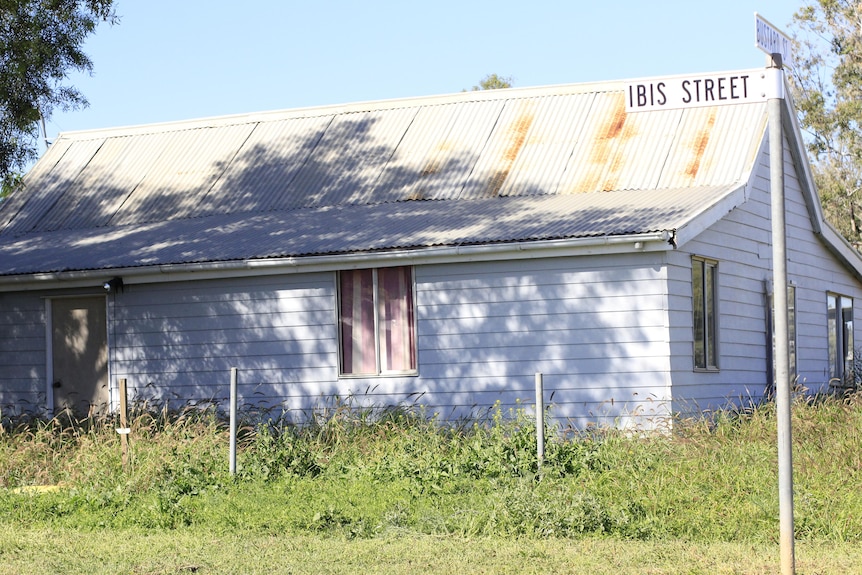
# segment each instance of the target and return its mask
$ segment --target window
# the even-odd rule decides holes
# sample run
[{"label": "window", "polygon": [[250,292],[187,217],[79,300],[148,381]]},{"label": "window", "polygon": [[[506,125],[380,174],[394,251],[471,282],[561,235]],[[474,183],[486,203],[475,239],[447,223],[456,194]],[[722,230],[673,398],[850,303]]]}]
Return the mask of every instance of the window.
[{"label": "window", "polygon": [[416,361],[415,326],[412,269],[408,267],[394,267],[390,268],[351,270],[339,272],[340,371],[342,375],[377,375],[415,373],[417,368]]},{"label": "window", "polygon": [[[796,380],[797,372],[797,340],[796,333],[797,329],[796,312],[796,286],[790,283],[787,287],[787,316],[789,375],[791,384]],[[774,391],[775,387],[775,378],[776,368],[775,359],[774,300],[770,285],[768,291],[767,327],[770,334],[772,346],[769,357],[770,361],[769,384],[769,391]]]},{"label": "window", "polygon": [[831,385],[838,387],[855,387],[854,371],[853,299],[848,297],[828,292],[827,297],[828,342]]},{"label": "window", "polygon": [[796,335],[797,331],[796,318],[796,291],[794,285],[788,285],[787,299],[788,309],[788,340],[789,364],[789,374],[791,382],[795,381],[797,376],[797,339]]},{"label": "window", "polygon": [[695,257],[692,261],[693,325],[694,323],[694,368],[700,370],[718,370],[717,343],[717,306],[716,302],[717,284],[717,262]]}]

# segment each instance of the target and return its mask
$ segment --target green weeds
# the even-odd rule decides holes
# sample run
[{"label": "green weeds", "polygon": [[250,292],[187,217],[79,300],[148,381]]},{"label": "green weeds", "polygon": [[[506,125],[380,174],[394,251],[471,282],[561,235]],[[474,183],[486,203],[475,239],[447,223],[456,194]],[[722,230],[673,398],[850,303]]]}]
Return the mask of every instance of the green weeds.
[{"label": "green weeds", "polygon": [[[0,437],[0,522],[23,528],[66,528],[203,529],[226,533],[241,530],[266,534],[315,534],[356,539],[399,533],[430,535],[581,538],[588,537],[767,543],[774,542],[778,516],[774,411],[770,405],[698,419],[673,421],[672,433],[640,434],[611,429],[586,432],[548,428],[543,467],[536,458],[534,421],[522,410],[493,410],[486,419],[443,426],[415,408],[367,410],[340,403],[300,428],[279,418],[250,421],[241,426],[237,476],[227,473],[227,425],[214,409],[189,409],[178,412],[136,410],[131,419],[130,458],[124,467],[114,420],[29,420],[7,425]],[[814,540],[862,542],[862,399],[858,395],[796,402],[793,409],[797,538]],[[25,488],[39,484],[60,486],[51,492]]]}]

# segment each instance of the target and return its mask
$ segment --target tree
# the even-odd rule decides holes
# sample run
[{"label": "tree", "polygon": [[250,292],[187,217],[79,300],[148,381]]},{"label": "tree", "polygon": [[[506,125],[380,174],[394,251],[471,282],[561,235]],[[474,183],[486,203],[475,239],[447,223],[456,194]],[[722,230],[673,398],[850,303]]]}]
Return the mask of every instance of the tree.
[{"label": "tree", "polygon": [[479,85],[475,85],[472,87],[472,91],[487,90],[510,88],[513,86],[513,78],[500,76],[495,73],[487,75],[480,81]]},{"label": "tree", "polygon": [[36,157],[40,118],[49,118],[54,107],[66,110],[87,106],[87,101],[76,88],[61,84],[71,70],[92,72],[92,62],[82,50],[83,41],[93,32],[100,21],[118,22],[113,7],[114,0],[0,0],[0,184],[4,194],[14,187],[28,161]]},{"label": "tree", "polygon": [[856,0],[809,0],[794,16],[794,25],[799,29],[794,35],[794,52],[795,68],[792,74],[792,88],[802,127],[807,133],[806,143],[811,158],[813,173],[827,219],[857,247],[862,245],[862,18],[862,5]]},{"label": "tree", "polygon": [[2,179],[0,179],[0,202],[4,199],[19,185],[22,180],[22,175],[18,173],[13,173]]}]

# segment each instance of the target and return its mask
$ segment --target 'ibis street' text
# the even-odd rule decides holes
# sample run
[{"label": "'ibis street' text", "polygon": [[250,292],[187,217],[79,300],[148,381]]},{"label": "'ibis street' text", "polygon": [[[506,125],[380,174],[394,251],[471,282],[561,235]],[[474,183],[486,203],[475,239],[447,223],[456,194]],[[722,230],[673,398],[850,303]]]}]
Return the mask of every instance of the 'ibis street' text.
[{"label": "'ibis street' text", "polygon": [[745,70],[732,72],[635,80],[628,83],[626,87],[626,112],[633,112],[663,109],[672,109],[707,106],[723,104],[739,104],[765,101],[774,91],[769,82],[764,70]]}]

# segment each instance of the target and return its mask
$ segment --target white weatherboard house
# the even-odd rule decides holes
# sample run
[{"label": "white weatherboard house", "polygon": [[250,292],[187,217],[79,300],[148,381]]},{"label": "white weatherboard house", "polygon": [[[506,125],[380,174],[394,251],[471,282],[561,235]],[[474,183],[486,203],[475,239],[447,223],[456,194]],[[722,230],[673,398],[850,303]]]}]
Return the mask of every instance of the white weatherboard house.
[{"label": "white weatherboard house", "polygon": [[855,308],[862,300],[862,259],[823,219],[791,101],[784,100],[784,157],[770,159],[765,102],[626,114],[624,82],[465,93],[62,134],[25,178],[26,186],[0,204],[0,404],[4,413],[118,405],[117,380],[127,378],[131,398],[176,404],[227,398],[230,367],[238,367],[240,404],[285,411],[299,418],[338,395],[372,407],[419,403],[448,420],[490,408],[533,404],[535,372],[541,372],[554,417],[581,426],[593,423],[649,426],[666,414],[712,409],[767,396],[772,378],[770,161],[785,163],[788,263],[792,371],[810,391],[825,391],[852,372]]}]

